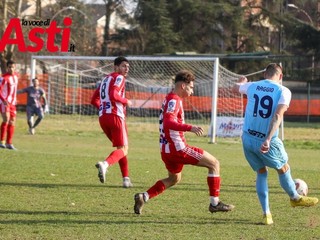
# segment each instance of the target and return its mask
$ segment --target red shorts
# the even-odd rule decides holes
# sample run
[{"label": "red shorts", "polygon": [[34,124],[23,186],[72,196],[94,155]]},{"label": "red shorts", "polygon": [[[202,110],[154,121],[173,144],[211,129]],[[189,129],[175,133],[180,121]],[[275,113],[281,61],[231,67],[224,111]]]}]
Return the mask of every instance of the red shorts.
[{"label": "red shorts", "polygon": [[0,108],[1,114],[3,114],[9,112],[10,114],[10,118],[15,118],[16,116],[16,106],[11,104],[7,105],[7,106],[2,103],[0,103]]},{"label": "red shorts", "polygon": [[169,172],[174,173],[180,173],[182,170],[184,165],[197,165],[200,160],[203,156],[204,150],[196,147],[188,146],[187,147],[180,151],[175,152],[171,153],[167,153],[161,152],[161,156],[162,160],[165,164],[166,167]]},{"label": "red shorts", "polygon": [[113,114],[103,114],[103,115],[99,117],[99,122],[102,129],[113,145],[113,147],[128,146],[128,139],[127,128],[125,120],[118,116]]}]

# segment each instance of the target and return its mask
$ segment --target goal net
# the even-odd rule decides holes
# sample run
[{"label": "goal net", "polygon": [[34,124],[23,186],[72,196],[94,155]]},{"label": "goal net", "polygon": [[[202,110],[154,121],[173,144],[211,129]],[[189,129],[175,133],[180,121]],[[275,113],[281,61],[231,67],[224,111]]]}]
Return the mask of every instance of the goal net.
[{"label": "goal net", "polygon": [[[128,121],[147,123],[158,123],[158,117],[160,108],[165,95],[170,92],[173,87],[173,79],[176,73],[182,69],[192,70],[196,77],[194,95],[184,100],[184,106],[186,122],[208,126],[208,133],[211,142],[215,142],[215,136],[232,136],[239,135],[242,127],[243,107],[243,100],[241,95],[231,93],[230,88],[239,76],[223,67],[219,63],[219,59],[212,57],[157,57],[129,56],[130,70],[126,82],[126,97],[133,102],[133,106],[127,109],[127,115]],[[109,73],[113,72],[113,61],[115,57],[56,56],[55,56],[32,56],[31,73],[31,78],[37,77],[41,85],[47,92],[50,114],[63,114],[96,115],[98,111],[90,104],[91,96],[101,80]]]}]

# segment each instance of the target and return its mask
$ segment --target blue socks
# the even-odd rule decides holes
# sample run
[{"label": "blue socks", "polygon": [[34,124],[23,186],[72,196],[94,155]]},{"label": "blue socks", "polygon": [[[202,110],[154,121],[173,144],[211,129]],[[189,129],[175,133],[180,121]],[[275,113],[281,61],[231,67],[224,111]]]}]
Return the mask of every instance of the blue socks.
[{"label": "blue socks", "polygon": [[269,203],[268,194],[268,184],[267,180],[268,176],[268,172],[263,172],[265,173],[257,173],[256,184],[256,189],[261,206],[264,214],[266,214],[270,213]]},{"label": "blue socks", "polygon": [[283,174],[279,174],[279,179],[281,187],[282,187],[292,200],[293,199],[297,199],[299,196],[296,190],[296,187],[294,182],[291,176],[291,172],[290,168]]}]

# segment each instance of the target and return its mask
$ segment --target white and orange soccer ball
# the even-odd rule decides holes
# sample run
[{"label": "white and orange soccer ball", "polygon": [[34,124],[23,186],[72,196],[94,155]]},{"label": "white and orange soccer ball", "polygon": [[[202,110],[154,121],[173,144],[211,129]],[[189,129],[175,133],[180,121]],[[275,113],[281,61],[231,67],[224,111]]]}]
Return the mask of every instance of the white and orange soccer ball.
[{"label": "white and orange soccer ball", "polygon": [[294,179],[295,185],[296,185],[296,189],[299,195],[303,196],[307,196],[308,192],[308,186],[306,182],[304,180],[300,179]]}]

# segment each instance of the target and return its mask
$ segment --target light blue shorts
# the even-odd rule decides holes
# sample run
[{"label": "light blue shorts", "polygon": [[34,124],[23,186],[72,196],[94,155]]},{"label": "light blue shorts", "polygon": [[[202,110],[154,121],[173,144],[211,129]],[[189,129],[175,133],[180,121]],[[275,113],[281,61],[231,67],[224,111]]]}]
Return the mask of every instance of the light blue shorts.
[{"label": "light blue shorts", "polygon": [[270,145],[270,150],[266,153],[261,153],[260,148],[263,141],[254,137],[247,133],[243,133],[242,138],[244,154],[248,162],[253,170],[256,171],[266,166],[275,169],[281,169],[288,161],[288,156],[286,152],[283,144],[281,140],[276,137],[271,140]]}]

